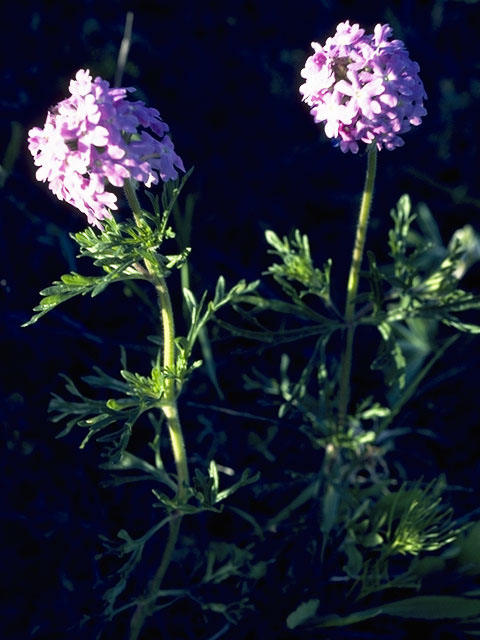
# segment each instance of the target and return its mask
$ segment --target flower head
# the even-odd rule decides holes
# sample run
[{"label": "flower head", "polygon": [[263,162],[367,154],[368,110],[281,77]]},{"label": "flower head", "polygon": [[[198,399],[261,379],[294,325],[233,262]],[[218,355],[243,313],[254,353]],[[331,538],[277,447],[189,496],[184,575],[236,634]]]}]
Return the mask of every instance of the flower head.
[{"label": "flower head", "polygon": [[375,143],[380,151],[383,147],[390,150],[405,144],[400,136],[414,126],[421,124],[421,117],[427,114],[422,102],[427,97],[418,74],[419,67],[416,62],[411,61],[402,40],[390,40],[392,30],[389,25],[376,25],[373,34],[368,35],[356,24],[352,25],[347,21],[338,25],[335,35],[327,39],[323,47],[318,43],[312,42],[314,54],[308,58],[301,74],[305,81],[300,88],[303,99],[309,106],[316,122],[325,123],[326,136],[338,140],[342,152],[358,152],[360,140],[366,144]]},{"label": "flower head", "polygon": [[100,228],[102,219],[111,217],[110,209],[117,209],[117,197],[108,187],[122,187],[126,178],[130,178],[143,183],[148,187],[159,182],[159,178],[166,182],[178,178],[177,169],[185,171],[181,158],[175,153],[172,141],[166,134],[169,130],[157,110],[146,106],[142,101],[127,101],[127,94],[134,88],[111,88],[108,82],[98,77],[92,80],[89,70],[80,69],[68,87],[71,95],[49,110],[43,129],[36,127],[28,131],[29,149],[38,168],[36,176],[39,181],[48,181],[50,190],[59,198],[71,204],[87,215],[88,222]]}]

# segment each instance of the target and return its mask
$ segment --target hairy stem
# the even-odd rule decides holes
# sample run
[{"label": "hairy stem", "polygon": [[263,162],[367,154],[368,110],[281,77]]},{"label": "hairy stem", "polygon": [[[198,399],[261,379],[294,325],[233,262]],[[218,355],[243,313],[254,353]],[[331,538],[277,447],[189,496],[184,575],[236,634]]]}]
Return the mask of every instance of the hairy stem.
[{"label": "hairy stem", "polygon": [[[174,374],[175,364],[175,329],[173,313],[169,291],[165,280],[158,272],[150,261],[146,260],[145,263],[157,293],[159,310],[163,329],[163,368],[165,375],[165,383],[162,407],[168,426],[174,460],[176,468],[178,488],[176,497],[180,503],[185,501],[188,493],[189,475],[185,445],[177,405],[177,393]],[[174,513],[170,524],[168,538],[159,567],[149,585],[146,597],[138,604],[131,621],[129,640],[137,640],[145,623],[146,618],[150,615],[155,604],[155,596],[160,587],[173,555],[178,537],[182,518],[180,513]],[[124,186],[126,196],[132,210],[137,225],[141,225],[142,215],[141,208],[133,186],[130,181],[126,180]]]},{"label": "hairy stem", "polygon": [[368,160],[366,178],[359,214],[348,282],[345,312],[346,336],[345,348],[342,356],[338,402],[338,432],[342,431],[345,425],[350,395],[350,380],[355,327],[354,323],[355,305],[358,290],[360,269],[362,261],[371,206],[376,172],[377,156],[377,150],[374,145],[368,153]]}]

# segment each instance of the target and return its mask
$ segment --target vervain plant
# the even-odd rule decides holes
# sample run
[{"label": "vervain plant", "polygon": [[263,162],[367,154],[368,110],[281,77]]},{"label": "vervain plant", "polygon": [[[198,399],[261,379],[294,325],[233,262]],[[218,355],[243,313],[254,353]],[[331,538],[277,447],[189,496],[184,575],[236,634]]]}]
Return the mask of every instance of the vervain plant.
[{"label": "vervain plant", "polygon": [[[127,89],[111,88],[101,77],[93,80],[88,71],[80,70],[70,84],[71,96],[50,111],[43,129],[33,128],[29,134],[29,147],[39,168],[36,178],[48,181],[50,189],[60,198],[76,206],[100,232],[89,229],[74,235],[82,257],[89,257],[99,269],[99,275],[86,277],[72,272],[41,292],[43,298],[30,324],[61,303],[76,295],[98,295],[112,282],[144,280],[152,285],[156,293],[162,329],[158,350],[149,377],[128,370],[124,351],[119,379],[113,378],[98,368],[83,380],[91,387],[108,393],[105,400],[92,399],[82,394],[72,381],[67,379],[67,387],[72,399],[54,398],[51,403],[55,421],[69,418],[62,436],[78,425],[88,430],[81,447],[93,437],[106,444],[108,461],[104,466],[109,469],[135,469],[147,474],[169,493],[154,490],[154,495],[166,511],[166,516],[139,540],[133,540],[124,532],[118,535],[126,541],[119,552],[131,556],[120,572],[120,581],[108,594],[107,615],[115,615],[115,600],[124,588],[129,574],[140,560],[144,544],[161,528],[168,525],[169,532],[163,556],[144,598],[137,599],[131,622],[130,639],[137,638],[155,605],[155,599],[174,552],[183,514],[214,508],[233,491],[255,480],[246,470],[231,488],[220,490],[217,467],[212,459],[207,476],[197,469],[195,483],[191,484],[184,438],[177,407],[177,398],[187,377],[201,363],[192,360],[192,352],[201,330],[219,308],[256,288],[241,282],[227,291],[222,276],[218,280],[213,298],[208,301],[206,292],[199,303],[187,288],[182,292],[190,314],[190,326],[186,336],[177,336],[167,279],[172,269],[181,268],[188,255],[188,247],[175,256],[161,253],[164,240],[176,236],[169,224],[169,217],[188,176],[179,181],[177,169],[185,170],[167,134],[168,128],[156,110],[126,99]],[[142,414],[147,414],[152,426],[152,461],[141,460],[127,451],[132,430]],[[136,192],[138,183],[157,184],[160,178],[166,183],[161,200],[150,196],[151,212],[142,208]],[[117,208],[115,194],[107,189],[111,185],[123,188],[133,216],[124,222],[115,222],[110,211]],[[167,423],[176,472],[172,475],[165,470],[162,460],[160,433],[162,419]]]},{"label": "vervain plant", "polygon": [[[299,89],[316,122],[344,153],[366,151],[367,165],[343,312],[338,311],[329,285],[336,264],[330,259],[316,267],[308,237],[297,229],[289,239],[267,230],[266,237],[274,261],[265,275],[279,285],[280,297],[267,296],[261,281],[237,283],[229,289],[220,275],[212,295],[197,296],[185,285],[181,293],[189,317],[186,335],[177,336],[168,282],[173,269],[183,270],[183,284],[188,284],[188,245],[173,254],[165,248],[176,233],[170,221],[188,177],[158,111],[126,98],[133,89],[111,88],[107,82],[81,69],[70,83],[70,96],[49,111],[44,127],[30,130],[29,143],[40,181],[47,181],[52,192],[84,213],[91,227],[73,235],[81,256],[92,259],[97,275],[66,274],[44,290],[30,324],[75,295],[99,296],[111,283],[145,281],[156,295],[161,332],[150,340],[157,346],[148,376],[129,370],[126,349],[122,349],[119,378],[97,367],[78,384],[66,377],[66,397],[55,395],[50,404],[54,422],[67,422],[60,436],[78,426],[86,431],[81,447],[94,437],[105,446],[104,468],[123,477],[117,484],[147,477],[153,484],[154,505],[163,513],[149,530],[137,540],[121,529],[119,545],[106,541],[107,550],[127,558],[105,596],[107,620],[126,610],[131,612],[129,640],[142,637],[148,620],[179,598],[226,617],[226,629],[252,614],[254,590],[291,541],[302,536],[309,544],[296,551],[304,564],[334,567],[320,588],[316,582],[296,586],[296,562],[291,558],[290,610],[282,621],[288,628],[318,631],[323,627],[349,625],[382,614],[416,618],[454,618],[471,621],[480,616],[480,600],[463,595],[448,599],[439,595],[390,600],[386,590],[422,588],[421,558],[454,548],[470,518],[457,519],[443,500],[445,485],[441,478],[425,483],[417,478],[400,482],[388,460],[397,434],[396,420],[434,364],[462,333],[480,333],[480,325],[465,321],[463,313],[480,308],[480,297],[460,288],[461,277],[480,255],[480,242],[470,226],[458,230],[444,248],[429,210],[422,204],[413,209],[408,195],[402,196],[391,214],[393,223],[388,240],[391,264],[379,265],[372,251],[364,254],[379,152],[404,145],[402,135],[421,123],[426,95],[415,64],[388,25],[377,25],[372,35],[346,20],[322,46],[316,42],[301,74],[305,81]],[[185,441],[177,401],[186,381],[202,363],[194,358],[194,347],[200,339],[215,384],[206,326],[213,319],[219,327],[250,340],[275,345],[313,341],[306,363],[282,353],[278,379],[266,374],[256,365],[245,377],[245,403],[253,390],[277,407],[265,440],[253,434],[249,443],[270,461],[276,458],[269,448],[278,439],[300,435],[302,452],[319,451],[314,464],[298,468],[287,459],[288,482],[282,472],[270,485],[246,469],[228,488],[220,487],[218,466],[214,460],[191,473],[192,452]],[[201,584],[230,583],[237,598],[223,603],[203,601],[188,583],[171,590],[163,587],[171,561],[181,545],[180,527],[184,516],[221,510],[224,500],[247,484],[259,502],[267,498],[279,506],[274,510],[232,508],[253,530],[252,538],[241,547],[228,541],[210,541]],[[365,369],[382,371],[386,389],[371,389],[365,398],[352,402],[351,376],[356,336],[367,327],[377,328],[380,348]],[[124,599],[131,576],[141,562],[145,545],[161,530],[168,527],[163,552],[144,592]],[[151,427],[149,454],[143,458],[128,449],[132,433],[142,416]],[[116,220],[111,213],[119,207],[114,189],[122,187],[132,215]],[[166,424],[175,470],[165,465],[161,425]],[[147,190],[163,181],[162,197],[139,193],[140,182]],[[338,584],[345,584],[347,608],[335,605]],[[228,305],[240,314],[238,321],[227,320],[218,312]],[[446,338],[438,331],[442,323],[453,331]],[[377,605],[358,610],[358,600]],[[267,538],[275,542],[270,551],[264,543]],[[384,593],[383,603],[371,600]]]}]

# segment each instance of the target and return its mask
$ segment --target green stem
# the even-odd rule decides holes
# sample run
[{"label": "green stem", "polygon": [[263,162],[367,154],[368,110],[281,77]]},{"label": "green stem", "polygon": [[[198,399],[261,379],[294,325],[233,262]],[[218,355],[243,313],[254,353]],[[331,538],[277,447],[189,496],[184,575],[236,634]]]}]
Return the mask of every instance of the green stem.
[{"label": "green stem", "polygon": [[132,211],[137,226],[141,226],[141,221],[143,216],[141,207],[139,201],[135,192],[135,189],[130,179],[126,179],[124,183],[124,191],[128,202]]},{"label": "green stem", "polygon": [[177,407],[177,395],[174,375],[175,361],[174,342],[175,332],[172,307],[169,292],[164,278],[158,278],[156,288],[163,329],[163,365],[166,375],[164,393],[164,400],[162,404],[162,409],[167,421],[177,473],[178,488],[177,493],[177,499],[181,501],[185,500],[189,484],[189,476],[185,445]]},{"label": "green stem", "polygon": [[181,521],[181,514],[177,514],[170,524],[168,538],[161,562],[154,577],[149,586],[148,592],[145,598],[139,602],[131,619],[130,628],[129,640],[137,640],[142,630],[146,620],[151,613],[151,609],[155,605],[156,595],[160,589],[161,583],[170,563],[175,548],[179,533]]},{"label": "green stem", "polygon": [[[177,393],[174,375],[175,365],[175,327],[171,300],[165,278],[159,274],[153,262],[145,260],[146,266],[157,293],[159,310],[163,329],[163,369],[165,373],[165,382],[162,409],[167,422],[177,475],[177,501],[181,503],[187,500],[189,483],[189,475],[185,445],[177,405]],[[178,537],[182,516],[177,512],[172,515],[167,542],[163,554],[161,562],[149,586],[146,597],[138,604],[131,621],[129,640],[137,640],[147,618],[150,614],[155,603],[155,596],[160,587],[173,555]],[[142,210],[131,181],[125,180],[124,187],[126,196],[138,226],[142,225]]]},{"label": "green stem", "polygon": [[[154,266],[150,261],[146,260],[145,263],[157,293],[159,310],[163,329],[163,369],[166,374],[164,394],[162,409],[168,425],[177,473],[178,486],[177,499],[184,500],[189,484],[189,477],[184,439],[178,414],[176,397],[177,397],[174,375],[175,363],[175,326],[172,306],[167,284],[164,278],[158,274]],[[131,181],[125,180],[124,187],[126,196],[133,213],[137,225],[141,226],[142,216],[142,210]]]},{"label": "green stem", "polygon": [[376,172],[377,150],[374,145],[368,153],[368,160],[366,178],[359,214],[348,282],[345,312],[345,323],[347,328],[345,349],[342,357],[338,403],[338,429],[340,433],[345,426],[350,393],[350,377],[352,365],[352,357],[355,327],[354,323],[355,307],[355,302],[358,290],[360,269],[362,261],[371,206]]}]

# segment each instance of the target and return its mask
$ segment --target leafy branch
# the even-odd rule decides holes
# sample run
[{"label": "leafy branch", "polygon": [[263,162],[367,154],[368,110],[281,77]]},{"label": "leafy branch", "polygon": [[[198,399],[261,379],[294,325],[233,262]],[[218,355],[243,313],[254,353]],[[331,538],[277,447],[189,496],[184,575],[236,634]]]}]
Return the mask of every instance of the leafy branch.
[{"label": "leafy branch", "polygon": [[186,248],[175,255],[160,255],[158,250],[164,241],[176,237],[173,229],[168,226],[168,220],[179,195],[191,171],[185,175],[180,183],[174,186],[167,183],[162,194],[162,211],[158,198],[149,195],[154,210],[153,214],[142,210],[143,218],[137,222],[130,220],[118,223],[113,217],[104,221],[104,229],[99,231],[90,227],[71,236],[79,246],[80,250],[78,257],[87,257],[93,260],[94,266],[99,267],[103,273],[95,276],[84,276],[74,272],[64,275],[39,293],[44,299],[33,309],[36,313],[22,326],[29,326],[60,304],[76,296],[89,294],[94,297],[100,294],[112,283],[130,280],[144,280],[151,281],[152,277],[142,265],[144,261],[154,264],[161,277],[167,277],[173,268],[181,268],[189,255],[190,249]]}]

